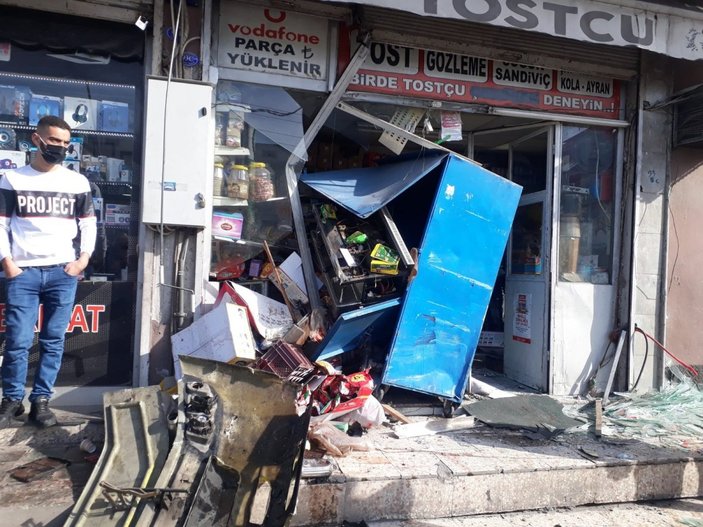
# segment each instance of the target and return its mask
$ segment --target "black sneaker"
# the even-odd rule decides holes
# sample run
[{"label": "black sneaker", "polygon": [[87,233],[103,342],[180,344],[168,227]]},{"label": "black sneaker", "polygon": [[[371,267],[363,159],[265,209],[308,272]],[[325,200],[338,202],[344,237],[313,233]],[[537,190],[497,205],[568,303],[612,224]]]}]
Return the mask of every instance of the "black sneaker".
[{"label": "black sneaker", "polygon": [[2,398],[2,402],[0,404],[0,429],[6,428],[12,425],[14,418],[21,416],[24,412],[24,405],[22,404],[22,400],[12,400],[8,398]]},{"label": "black sneaker", "polygon": [[42,427],[48,427],[55,426],[57,423],[56,415],[49,409],[49,397],[42,396],[32,401],[30,411],[28,417],[28,421]]}]

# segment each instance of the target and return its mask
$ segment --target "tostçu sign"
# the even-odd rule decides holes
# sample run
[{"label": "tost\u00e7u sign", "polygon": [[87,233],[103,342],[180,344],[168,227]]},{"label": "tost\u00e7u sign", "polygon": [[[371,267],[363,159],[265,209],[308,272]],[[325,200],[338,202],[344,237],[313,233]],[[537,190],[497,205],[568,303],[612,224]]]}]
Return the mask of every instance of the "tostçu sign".
[{"label": "tost\u00e7u sign", "polygon": [[697,12],[642,2],[637,2],[637,8],[622,4],[636,5],[632,1],[594,0],[355,0],[348,2],[401,10],[421,15],[455,19],[538,32],[550,35],[594,43],[621,46],[633,46],[679,58],[694,60],[703,58],[703,15]]},{"label": "tost\u00e7u sign", "polygon": [[[592,77],[574,73],[441,51],[420,49],[380,43],[372,43],[366,60],[348,86],[348,90],[353,91],[398,95],[443,101],[545,111],[610,119],[619,119],[621,115],[621,105],[620,84],[617,80]],[[340,47],[339,63],[343,65],[349,60]],[[349,37],[352,42],[355,38],[352,33]]]}]

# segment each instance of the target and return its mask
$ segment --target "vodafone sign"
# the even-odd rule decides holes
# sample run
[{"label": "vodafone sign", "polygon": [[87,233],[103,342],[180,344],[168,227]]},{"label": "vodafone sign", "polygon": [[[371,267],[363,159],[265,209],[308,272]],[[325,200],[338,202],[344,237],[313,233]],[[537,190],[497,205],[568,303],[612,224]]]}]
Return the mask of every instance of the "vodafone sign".
[{"label": "vodafone sign", "polygon": [[243,5],[233,2],[221,2],[221,6],[217,60],[219,68],[229,68],[264,75],[326,82],[328,76],[329,24],[325,19],[307,16],[284,10]]}]

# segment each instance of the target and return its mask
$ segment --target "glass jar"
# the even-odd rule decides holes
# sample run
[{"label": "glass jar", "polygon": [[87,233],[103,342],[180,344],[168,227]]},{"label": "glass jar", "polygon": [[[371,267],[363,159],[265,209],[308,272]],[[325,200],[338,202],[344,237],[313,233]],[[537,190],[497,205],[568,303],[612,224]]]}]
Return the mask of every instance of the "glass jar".
[{"label": "glass jar", "polygon": [[226,174],[226,181],[227,197],[245,200],[249,199],[249,169],[245,166],[233,162],[228,165],[228,170]]},{"label": "glass jar", "polygon": [[224,168],[224,164],[220,162],[214,162],[213,181],[213,196],[226,196],[225,187]]},{"label": "glass jar", "polygon": [[255,202],[266,201],[274,197],[274,190],[270,172],[264,162],[253,162],[250,164],[249,177],[249,199]]}]

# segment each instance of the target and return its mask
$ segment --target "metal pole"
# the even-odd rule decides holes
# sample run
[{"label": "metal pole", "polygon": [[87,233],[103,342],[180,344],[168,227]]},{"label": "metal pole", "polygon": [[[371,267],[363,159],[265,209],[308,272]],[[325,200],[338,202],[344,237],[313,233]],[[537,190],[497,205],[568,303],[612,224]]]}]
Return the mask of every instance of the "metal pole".
[{"label": "metal pole", "polygon": [[313,121],[305,133],[302,140],[289,158],[286,167],[286,176],[294,224],[298,245],[303,266],[303,273],[311,309],[319,309],[321,305],[319,297],[316,293],[317,289],[312,258],[305,228],[302,207],[298,187],[298,173],[296,168],[304,157],[308,145],[310,145],[341,99],[352,79],[367,57],[369,50],[370,36],[367,34],[353,56],[349,64]]}]

